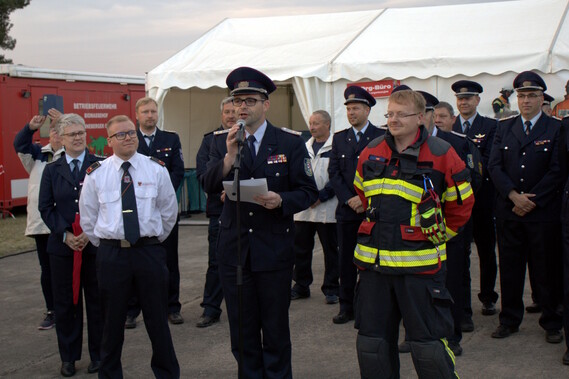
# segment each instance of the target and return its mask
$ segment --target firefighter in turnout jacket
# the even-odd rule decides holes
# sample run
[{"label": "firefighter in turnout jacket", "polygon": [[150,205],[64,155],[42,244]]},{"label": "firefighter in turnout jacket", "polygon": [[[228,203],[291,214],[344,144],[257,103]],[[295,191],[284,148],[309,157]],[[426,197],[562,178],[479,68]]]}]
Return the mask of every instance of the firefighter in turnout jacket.
[{"label": "firefighter in turnout jacket", "polygon": [[457,234],[470,217],[474,200],[469,173],[464,163],[448,143],[430,135],[424,126],[425,99],[418,93],[408,89],[391,94],[388,105],[388,130],[385,135],[372,141],[360,155],[354,185],[366,211],[366,217],[358,230],[358,242],[354,255],[354,262],[360,269],[357,293],[356,325],[359,329],[357,340],[358,359],[362,378],[390,378],[399,376],[398,338],[399,324],[402,318],[416,371],[421,378],[452,378],[457,376],[454,367],[454,355],[449,348],[445,337],[452,334],[453,322],[449,307],[452,299],[445,285],[446,263],[446,240]]}]

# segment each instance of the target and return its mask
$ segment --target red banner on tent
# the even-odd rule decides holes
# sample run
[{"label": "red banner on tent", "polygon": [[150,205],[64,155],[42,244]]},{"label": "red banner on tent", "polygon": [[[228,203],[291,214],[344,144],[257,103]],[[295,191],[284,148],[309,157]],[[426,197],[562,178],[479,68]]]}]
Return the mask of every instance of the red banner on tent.
[{"label": "red banner on tent", "polygon": [[347,83],[347,87],[356,85],[361,87],[368,91],[371,95],[375,98],[389,97],[391,93],[394,88],[401,84],[399,80],[383,80],[379,81],[363,82],[351,83]]}]

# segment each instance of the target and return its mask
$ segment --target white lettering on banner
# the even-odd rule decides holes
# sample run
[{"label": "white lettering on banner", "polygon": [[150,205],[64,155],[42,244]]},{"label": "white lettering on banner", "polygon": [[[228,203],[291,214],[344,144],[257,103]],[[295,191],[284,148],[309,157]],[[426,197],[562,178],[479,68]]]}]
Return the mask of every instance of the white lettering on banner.
[{"label": "white lettering on banner", "polygon": [[112,110],[116,110],[117,108],[117,104],[115,103],[74,103],[73,105],[73,109],[98,109],[105,110],[109,109]]},{"label": "white lettering on banner", "polygon": [[85,113],[83,118],[85,119],[90,118],[108,118],[108,113]]},{"label": "white lettering on banner", "polygon": [[102,123],[98,123],[96,124],[86,124],[86,129],[104,129],[106,128],[106,124]]}]

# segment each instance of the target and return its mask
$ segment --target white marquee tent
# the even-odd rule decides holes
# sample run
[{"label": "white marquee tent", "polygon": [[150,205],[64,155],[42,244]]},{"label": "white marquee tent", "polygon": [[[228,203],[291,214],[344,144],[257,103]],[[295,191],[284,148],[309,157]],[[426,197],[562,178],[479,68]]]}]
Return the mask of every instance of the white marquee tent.
[{"label": "white marquee tent", "polygon": [[[565,83],[569,76],[569,25],[566,21],[569,0],[521,0],[490,3],[411,8],[397,8],[341,13],[253,18],[226,19],[201,37],[147,74],[147,92],[159,102],[166,128],[178,131],[182,135],[185,153],[195,157],[202,133],[219,123],[218,103],[226,93],[225,77],[233,69],[240,66],[251,66],[264,72],[279,85],[291,85],[304,122],[315,109],[327,109],[333,117],[335,131],[349,126],[346,120],[343,92],[349,82],[390,79],[399,80],[413,88],[424,90],[454,105],[455,100],[450,85],[457,80],[467,78],[480,82],[484,87],[479,112],[491,116],[491,102],[502,86],[510,85],[517,73],[526,70],[535,70],[541,73],[548,84],[548,92],[558,100],[562,99]],[[386,99],[379,99],[369,118],[376,124],[383,124]],[[214,121],[204,130],[204,119]]]}]

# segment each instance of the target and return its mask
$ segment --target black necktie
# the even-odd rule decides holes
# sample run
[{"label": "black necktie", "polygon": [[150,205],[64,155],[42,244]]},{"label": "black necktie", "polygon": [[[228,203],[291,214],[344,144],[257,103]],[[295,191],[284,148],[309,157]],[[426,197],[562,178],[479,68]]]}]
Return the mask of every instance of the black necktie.
[{"label": "black necktie", "polygon": [[122,206],[124,230],[126,240],[133,244],[140,238],[140,232],[137,212],[137,208],[134,187],[133,182],[128,170],[131,165],[130,162],[124,162],[121,166],[124,171],[121,182],[121,192]]},{"label": "black necktie", "polygon": [[467,121],[465,121],[463,125],[464,125],[464,130],[463,128],[464,134],[468,134],[468,132],[470,128],[470,123],[467,119]]},{"label": "black necktie", "polygon": [[247,138],[251,155],[252,161],[255,161],[256,156],[256,152],[255,148],[254,143],[256,140],[255,136],[253,135],[251,135]]},{"label": "black necktie", "polygon": [[531,130],[531,121],[525,121],[524,126],[525,124],[524,131],[527,136],[528,135],[530,134]]},{"label": "black necktie", "polygon": [[74,159],[70,162],[72,162],[74,167],[73,168],[72,173],[73,179],[77,180],[79,175],[79,166],[80,162],[78,159]]},{"label": "black necktie", "polygon": [[363,136],[363,134],[360,130],[358,133],[357,131],[357,137],[356,139],[358,143],[360,142]]},{"label": "black necktie", "polygon": [[152,143],[153,141],[154,135],[149,135],[151,136],[145,135],[144,136],[144,137],[147,142],[148,147],[150,148],[152,147]]}]

